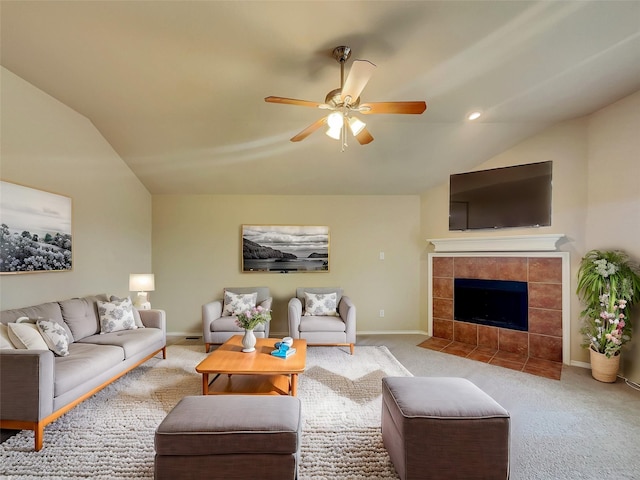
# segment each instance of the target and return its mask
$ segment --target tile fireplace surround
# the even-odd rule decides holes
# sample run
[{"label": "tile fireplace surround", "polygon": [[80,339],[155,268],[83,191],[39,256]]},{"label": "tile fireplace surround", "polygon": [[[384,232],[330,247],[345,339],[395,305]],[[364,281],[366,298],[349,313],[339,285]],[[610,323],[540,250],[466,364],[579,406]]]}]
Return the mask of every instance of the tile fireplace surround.
[{"label": "tile fireplace surround", "polygon": [[[568,364],[569,332],[569,303],[568,298],[569,256],[568,252],[513,251],[451,252],[445,249],[445,253],[429,253],[429,303],[431,307],[429,314],[429,327],[433,337],[422,343],[423,347],[537,375],[559,380],[563,361]],[[521,331],[454,320],[453,307],[453,287],[455,278],[522,281],[528,283],[528,331]],[[494,248],[509,250],[503,236]],[[487,250],[487,239],[483,239],[483,250]],[[468,239],[464,239],[465,248],[469,248]]]}]

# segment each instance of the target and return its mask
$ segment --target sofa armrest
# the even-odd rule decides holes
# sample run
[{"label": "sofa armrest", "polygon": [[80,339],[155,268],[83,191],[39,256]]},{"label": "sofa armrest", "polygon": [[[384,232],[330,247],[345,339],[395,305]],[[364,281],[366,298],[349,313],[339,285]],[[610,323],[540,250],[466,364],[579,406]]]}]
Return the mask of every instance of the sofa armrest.
[{"label": "sofa armrest", "polygon": [[351,299],[347,296],[343,295],[339,303],[338,307],[338,311],[340,316],[345,323],[346,327],[346,335],[348,343],[355,343],[356,339],[356,308]]},{"label": "sofa armrest", "polygon": [[145,310],[141,309],[139,312],[141,320],[145,327],[152,328],[157,328],[162,330],[166,336],[166,312],[163,310],[155,309],[151,309]]},{"label": "sofa armrest", "polygon": [[0,419],[6,420],[35,422],[49,416],[53,411],[54,387],[54,369],[55,363],[53,351],[45,350],[0,350]]},{"label": "sofa armrest", "polygon": [[300,332],[299,330],[302,313],[302,303],[299,298],[295,297],[290,299],[288,303],[288,312],[289,332],[289,336],[295,339],[300,339]]}]

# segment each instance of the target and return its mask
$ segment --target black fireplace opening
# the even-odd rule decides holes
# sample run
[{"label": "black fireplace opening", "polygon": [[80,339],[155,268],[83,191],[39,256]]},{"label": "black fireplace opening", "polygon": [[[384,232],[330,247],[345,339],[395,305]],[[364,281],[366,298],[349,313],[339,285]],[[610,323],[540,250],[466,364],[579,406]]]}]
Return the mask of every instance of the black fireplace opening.
[{"label": "black fireplace opening", "polygon": [[528,291],[527,282],[496,280],[470,279],[456,279],[454,281],[454,316],[456,320],[523,331],[528,331]]}]

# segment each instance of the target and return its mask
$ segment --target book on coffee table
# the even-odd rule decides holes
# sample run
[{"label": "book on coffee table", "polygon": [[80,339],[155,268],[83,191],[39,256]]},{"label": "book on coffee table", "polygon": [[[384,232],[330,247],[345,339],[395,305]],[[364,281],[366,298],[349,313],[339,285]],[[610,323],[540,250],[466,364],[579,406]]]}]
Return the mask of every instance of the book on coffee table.
[{"label": "book on coffee table", "polygon": [[279,358],[287,358],[295,354],[297,349],[293,348],[288,348],[290,349],[283,349],[273,350],[270,354]]}]

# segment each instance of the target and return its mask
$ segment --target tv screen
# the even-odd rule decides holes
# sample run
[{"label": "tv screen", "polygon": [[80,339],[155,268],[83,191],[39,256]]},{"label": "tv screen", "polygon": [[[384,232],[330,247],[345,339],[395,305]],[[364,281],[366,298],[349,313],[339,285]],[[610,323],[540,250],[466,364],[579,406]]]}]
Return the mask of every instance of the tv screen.
[{"label": "tv screen", "polygon": [[449,230],[459,230],[520,227],[551,226],[551,217],[552,161],[450,175],[450,186]]}]

